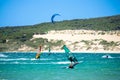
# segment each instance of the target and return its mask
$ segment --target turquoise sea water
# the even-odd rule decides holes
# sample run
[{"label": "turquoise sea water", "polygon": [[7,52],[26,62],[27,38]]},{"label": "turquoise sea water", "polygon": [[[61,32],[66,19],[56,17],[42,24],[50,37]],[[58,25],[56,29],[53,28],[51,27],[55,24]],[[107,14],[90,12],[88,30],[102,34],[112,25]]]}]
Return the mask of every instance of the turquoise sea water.
[{"label": "turquoise sea water", "polygon": [[0,56],[0,80],[120,80],[120,54],[110,54],[110,57],[108,58],[104,58],[104,55],[106,54],[94,54],[80,53],[78,54],[74,53],[80,64],[76,65],[74,69],[66,69],[65,67],[69,65],[70,62],[67,59],[66,55],[63,53],[64,54],[58,53],[56,54],[54,53],[49,56],[46,52],[41,55],[41,59],[36,60],[35,57],[35,53],[2,53],[1,51]]}]

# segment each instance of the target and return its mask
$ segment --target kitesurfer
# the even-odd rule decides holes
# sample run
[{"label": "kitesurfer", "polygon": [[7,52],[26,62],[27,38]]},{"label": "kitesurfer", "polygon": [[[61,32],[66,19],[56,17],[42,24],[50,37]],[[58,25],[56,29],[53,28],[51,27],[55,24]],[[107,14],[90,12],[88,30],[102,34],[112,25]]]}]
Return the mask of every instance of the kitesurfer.
[{"label": "kitesurfer", "polygon": [[63,50],[64,48],[66,55],[67,53],[68,59],[70,62],[71,62],[69,66],[68,67],[68,68],[73,69],[76,64],[78,64],[78,61],[74,55],[73,57],[73,55],[70,51],[66,46],[65,44],[62,48]]},{"label": "kitesurfer", "polygon": [[39,59],[40,57],[41,52],[42,48],[42,46],[39,46],[38,49],[36,56],[36,59]]},{"label": "kitesurfer", "polygon": [[69,56],[68,60],[71,62],[69,66],[70,69],[73,69],[76,64],[78,64],[78,60],[73,56]]}]

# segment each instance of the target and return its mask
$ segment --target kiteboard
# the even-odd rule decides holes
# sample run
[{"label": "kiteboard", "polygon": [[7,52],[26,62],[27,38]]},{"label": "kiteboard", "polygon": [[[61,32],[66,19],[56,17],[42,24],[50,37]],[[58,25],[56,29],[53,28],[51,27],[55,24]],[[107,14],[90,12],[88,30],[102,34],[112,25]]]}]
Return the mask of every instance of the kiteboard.
[{"label": "kiteboard", "polygon": [[71,64],[68,66],[64,66],[61,68],[66,69],[74,69],[75,66],[79,64],[79,62],[75,62],[77,63],[73,63],[71,66]]}]

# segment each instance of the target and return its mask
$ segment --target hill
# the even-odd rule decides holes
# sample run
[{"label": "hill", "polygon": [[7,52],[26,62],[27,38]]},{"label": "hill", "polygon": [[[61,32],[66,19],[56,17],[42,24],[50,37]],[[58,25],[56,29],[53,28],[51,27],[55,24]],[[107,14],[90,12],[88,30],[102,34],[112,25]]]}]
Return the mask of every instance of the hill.
[{"label": "hill", "polygon": [[[57,46],[65,44],[63,40],[53,41],[48,41],[48,39],[44,38],[37,38],[32,41],[30,40],[32,39],[34,34],[39,34],[43,35],[48,33],[49,31],[53,30],[57,31],[55,30],[87,30],[104,31],[117,31],[119,32],[115,34],[119,34],[120,26],[120,15],[115,15],[117,16],[112,16],[96,18],[85,19],[81,19],[67,20],[57,22],[54,24],[53,24],[50,22],[49,22],[38,24],[27,26],[17,26],[1,27],[0,30],[0,34],[1,32],[0,36],[1,40],[0,38],[0,51],[18,51],[21,47],[25,47],[26,45],[27,49],[26,51],[30,51],[28,50],[34,51],[37,47],[40,43],[40,45],[47,46],[48,47],[45,47],[45,50],[47,50],[50,45],[52,48],[52,46]],[[103,32],[100,34],[104,34],[104,32]],[[49,45],[49,46],[48,46],[46,45]]]}]

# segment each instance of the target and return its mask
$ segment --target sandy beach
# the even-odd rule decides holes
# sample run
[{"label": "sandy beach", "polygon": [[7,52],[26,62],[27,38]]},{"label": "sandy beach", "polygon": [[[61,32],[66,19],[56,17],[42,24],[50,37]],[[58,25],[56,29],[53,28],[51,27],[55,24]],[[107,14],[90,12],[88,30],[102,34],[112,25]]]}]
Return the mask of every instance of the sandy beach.
[{"label": "sandy beach", "polygon": [[33,35],[33,38],[47,38],[49,40],[60,40],[74,42],[84,40],[88,40],[101,39],[109,41],[116,41],[114,42],[119,41],[120,41],[120,36],[120,32],[118,31],[116,32],[119,32],[119,33],[114,34],[115,32],[110,32],[112,33],[108,32],[110,33],[104,32],[104,35],[99,34],[103,32],[102,31],[98,31],[88,30],[62,30],[60,31],[49,31],[48,34],[40,35],[41,34],[35,35],[37,34]]},{"label": "sandy beach", "polygon": [[[102,31],[86,30],[62,30],[56,31],[52,30],[54,31],[50,31],[46,34],[34,34],[32,39],[30,40],[33,40],[37,38],[45,38],[49,40],[47,41],[56,41],[61,40],[63,41],[65,45],[67,45],[70,50],[74,52],[97,52],[95,53],[100,52],[115,53],[120,53],[120,31]],[[113,42],[119,44],[116,46],[109,46],[109,48],[105,47],[105,45],[101,45],[100,42],[103,41],[103,40],[109,42]],[[52,50],[54,51],[61,52],[61,51],[63,52],[60,47],[62,46],[57,46],[59,47],[53,47]],[[82,41],[86,41],[90,43],[92,44],[86,44]],[[45,51],[44,49],[43,51]]]}]

